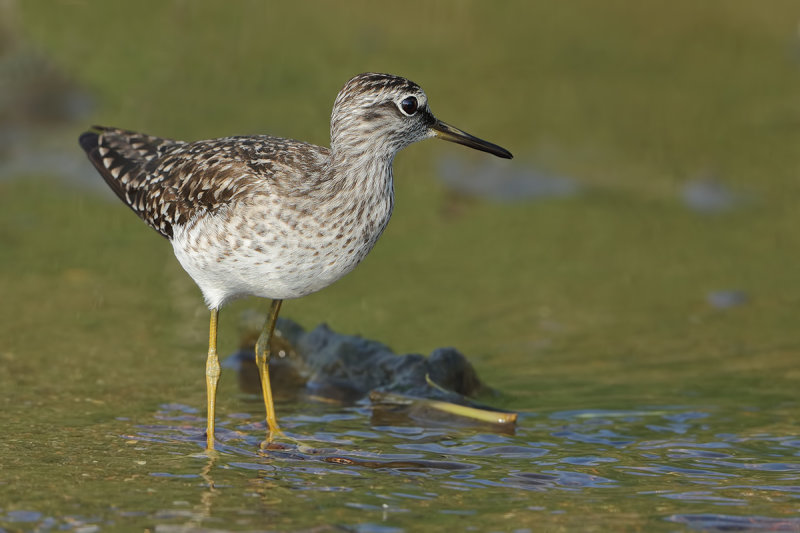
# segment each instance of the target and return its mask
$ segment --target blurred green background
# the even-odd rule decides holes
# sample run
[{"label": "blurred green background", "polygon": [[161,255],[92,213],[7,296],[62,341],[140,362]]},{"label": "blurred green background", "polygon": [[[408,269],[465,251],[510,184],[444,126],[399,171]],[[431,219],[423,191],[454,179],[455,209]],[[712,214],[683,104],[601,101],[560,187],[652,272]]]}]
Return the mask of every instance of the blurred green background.
[{"label": "blurred green background", "polygon": [[[408,148],[395,159],[396,213],[380,242],[358,270],[325,291],[284,305],[283,314],[309,327],[325,321],[335,330],[381,340],[399,352],[425,352],[450,344],[466,353],[489,383],[507,394],[503,405],[522,411],[688,402],[795,407],[754,423],[778,431],[796,425],[800,234],[800,3],[795,1],[407,2],[13,1],[0,2],[0,230],[0,379],[3,431],[16,436],[0,444],[10,454],[39,439],[80,439],[80,431],[49,433],[53,425],[104,425],[117,416],[139,416],[170,400],[202,407],[207,314],[199,291],[173,258],[171,247],[107,193],[77,147],[77,135],[93,122],[187,140],[262,132],[327,145],[330,110],[337,91],[354,73],[376,71],[404,75],[424,87],[437,117],[511,150],[516,159],[504,163],[447,143],[428,141]],[[482,174],[533,181],[544,175],[566,178],[570,192],[498,199],[490,182],[480,195],[441,180],[453,163],[479,181]],[[221,313],[220,352],[236,350],[239,312],[267,303],[245,299]],[[237,408],[232,381],[223,377],[220,410]]]}]

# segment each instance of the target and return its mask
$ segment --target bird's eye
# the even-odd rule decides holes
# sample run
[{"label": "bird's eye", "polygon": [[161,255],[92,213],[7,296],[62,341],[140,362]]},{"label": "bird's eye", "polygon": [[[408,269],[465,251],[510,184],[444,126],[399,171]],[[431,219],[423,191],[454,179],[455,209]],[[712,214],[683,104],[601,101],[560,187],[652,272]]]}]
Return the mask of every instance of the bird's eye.
[{"label": "bird's eye", "polygon": [[403,113],[409,116],[414,115],[418,108],[418,103],[416,97],[410,96],[403,99],[400,103],[400,107]]}]

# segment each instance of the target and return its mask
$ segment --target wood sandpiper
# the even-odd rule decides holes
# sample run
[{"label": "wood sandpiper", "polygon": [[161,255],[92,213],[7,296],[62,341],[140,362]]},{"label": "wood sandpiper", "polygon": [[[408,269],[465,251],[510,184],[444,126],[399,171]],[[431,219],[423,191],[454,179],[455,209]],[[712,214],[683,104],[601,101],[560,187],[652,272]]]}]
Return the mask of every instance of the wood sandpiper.
[{"label": "wood sandpiper", "polygon": [[270,339],[283,300],[307,295],[328,286],[354,269],[373,247],[389,221],[394,203],[392,162],[399,149],[433,136],[510,159],[510,151],[468,134],[433,117],[424,90],[404,77],[366,72],[350,79],[338,94],[331,113],[331,149],[299,141],[263,135],[230,137],[194,142],[177,141],[114,128],[94,127],[80,136],[80,145],[109,186],[141,219],[171,242],[177,259],[200,288],[211,313],[206,375],[207,393],[207,449],[214,449],[215,400],[220,367],[216,350],[218,310],[228,301],[248,294],[273,300],[255,350],[266,411],[267,445],[280,432],[274,410],[268,370]]}]

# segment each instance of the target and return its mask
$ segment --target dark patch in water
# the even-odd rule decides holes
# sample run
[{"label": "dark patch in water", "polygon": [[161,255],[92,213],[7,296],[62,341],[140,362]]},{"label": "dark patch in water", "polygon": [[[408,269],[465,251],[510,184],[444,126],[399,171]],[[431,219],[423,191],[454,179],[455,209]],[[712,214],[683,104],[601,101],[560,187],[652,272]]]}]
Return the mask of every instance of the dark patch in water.
[{"label": "dark patch in water", "polygon": [[451,156],[440,158],[438,175],[447,186],[458,193],[505,202],[515,202],[535,199],[572,196],[579,191],[578,183],[573,179],[553,175],[513,162],[483,160],[476,164],[468,164],[463,159]]},{"label": "dark patch in water", "polygon": [[684,204],[693,211],[703,214],[715,214],[730,211],[744,204],[746,199],[740,194],[734,192],[725,184],[714,178],[702,178],[688,181],[681,190]]},{"label": "dark patch in water", "polygon": [[0,137],[0,179],[13,179],[33,175],[59,177],[98,190],[107,188],[94,174],[89,163],[75,145],[75,132],[82,127],[94,108],[94,98],[76,83],[43,54],[21,41],[12,40],[0,48]]},{"label": "dark patch in water", "polygon": [[707,300],[710,305],[718,309],[726,309],[740,306],[745,304],[750,300],[746,292],[739,290],[722,290],[718,291],[715,291],[708,294]]}]

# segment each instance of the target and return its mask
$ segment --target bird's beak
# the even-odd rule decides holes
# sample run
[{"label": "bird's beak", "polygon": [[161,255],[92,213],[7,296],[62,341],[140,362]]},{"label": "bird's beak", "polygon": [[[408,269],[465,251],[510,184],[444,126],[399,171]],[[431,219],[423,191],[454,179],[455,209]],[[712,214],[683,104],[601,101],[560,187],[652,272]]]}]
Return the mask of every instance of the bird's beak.
[{"label": "bird's beak", "polygon": [[487,152],[499,157],[507,159],[512,159],[512,154],[507,150],[497,145],[471,135],[461,130],[439,120],[435,118],[435,122],[430,126],[435,136],[442,139],[460,144],[482,151]]}]

